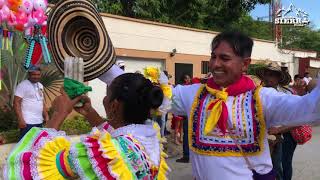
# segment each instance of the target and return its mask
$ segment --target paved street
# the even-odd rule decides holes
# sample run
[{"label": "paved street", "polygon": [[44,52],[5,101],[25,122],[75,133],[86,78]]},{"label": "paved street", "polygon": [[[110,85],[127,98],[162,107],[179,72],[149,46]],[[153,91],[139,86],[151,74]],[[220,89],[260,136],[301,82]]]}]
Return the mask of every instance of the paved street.
[{"label": "paved street", "polygon": [[[313,130],[313,137],[311,141],[306,144],[302,146],[298,146],[295,152],[294,161],[293,167],[294,165],[294,173],[293,180],[320,180],[320,127],[314,127]],[[172,170],[169,177],[174,180],[192,180],[191,169],[191,164],[186,164],[176,163],[175,160],[178,157],[172,157],[168,159],[169,165]]]}]

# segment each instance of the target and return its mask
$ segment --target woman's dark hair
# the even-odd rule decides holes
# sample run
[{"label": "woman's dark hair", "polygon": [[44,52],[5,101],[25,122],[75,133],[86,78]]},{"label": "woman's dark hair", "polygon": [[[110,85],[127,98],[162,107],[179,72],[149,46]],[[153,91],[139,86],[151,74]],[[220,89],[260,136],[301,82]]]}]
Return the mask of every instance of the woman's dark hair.
[{"label": "woman's dark hair", "polygon": [[213,40],[211,44],[212,51],[216,49],[222,41],[223,42],[227,42],[232,48],[237,56],[239,56],[243,58],[251,57],[252,49],[253,45],[253,41],[251,38],[244,34],[239,32],[223,32],[219,34],[213,39]]},{"label": "woman's dark hair", "polygon": [[110,102],[116,99],[121,102],[122,102],[123,106],[124,119],[127,124],[143,124],[146,119],[150,118],[150,113],[151,109],[155,109],[159,107],[162,103],[163,99],[163,93],[160,87],[153,85],[151,81],[145,78],[142,74],[132,73],[126,73],[117,77],[112,83],[110,87],[111,93]]}]

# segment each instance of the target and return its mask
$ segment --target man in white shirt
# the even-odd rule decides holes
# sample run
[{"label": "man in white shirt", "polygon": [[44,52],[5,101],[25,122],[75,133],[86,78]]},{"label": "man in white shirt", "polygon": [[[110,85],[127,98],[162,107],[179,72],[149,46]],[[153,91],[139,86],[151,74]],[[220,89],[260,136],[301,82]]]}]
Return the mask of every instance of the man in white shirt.
[{"label": "man in white shirt", "polygon": [[[185,86],[177,86],[173,89],[172,106],[171,112],[178,115],[184,115],[188,116],[189,124],[188,128],[190,156],[194,178],[198,180],[228,180],[275,179],[275,176],[272,165],[267,137],[267,129],[273,126],[293,126],[320,121],[320,85],[317,85],[315,89],[307,95],[303,96],[298,96],[290,95],[279,92],[272,88],[256,87],[251,79],[243,75],[248,69],[250,63],[253,44],[253,40],[247,36],[237,32],[225,32],[217,35],[212,41],[211,48],[210,70],[212,73],[212,78],[208,79],[207,84],[196,84]],[[123,73],[118,67],[114,66],[99,78],[106,83],[110,84],[114,78]],[[164,84],[169,81],[160,82],[160,84]]]},{"label": "man in white shirt", "polygon": [[308,86],[309,82],[313,79],[310,77],[309,78],[309,73],[307,72],[305,72],[303,80],[305,81]]},{"label": "man in white shirt", "polygon": [[14,102],[14,109],[17,116],[19,128],[20,128],[20,139],[33,127],[42,127],[44,121],[46,122],[49,118],[47,111],[45,107],[43,93],[43,85],[39,82],[41,77],[41,73],[40,68],[36,67],[32,67],[28,72],[28,79],[23,81],[19,83],[15,91]]}]

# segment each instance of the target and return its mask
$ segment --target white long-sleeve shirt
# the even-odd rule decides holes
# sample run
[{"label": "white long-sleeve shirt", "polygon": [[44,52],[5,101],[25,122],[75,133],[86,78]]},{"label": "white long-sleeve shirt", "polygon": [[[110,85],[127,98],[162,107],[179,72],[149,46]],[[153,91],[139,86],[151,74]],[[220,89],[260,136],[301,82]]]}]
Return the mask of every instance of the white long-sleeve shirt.
[{"label": "white long-sleeve shirt", "polygon": [[[266,123],[267,127],[283,125],[284,126],[293,126],[305,124],[309,124],[320,121],[320,82],[317,86],[310,94],[303,96],[287,95],[287,94],[279,92],[272,88],[262,88],[259,95],[262,104],[264,119]],[[227,156],[227,157],[203,155],[190,151],[190,156],[192,164],[193,175],[198,180],[218,180],[222,179],[227,180],[246,180],[251,179],[252,173],[243,157],[237,157]],[[201,85],[202,84],[193,84],[195,85],[183,86],[178,86],[173,89],[173,102],[171,112],[178,115],[185,115],[189,117],[195,97]],[[265,174],[272,170],[272,165],[267,138],[267,132],[265,131],[264,142],[263,140],[264,148],[261,154],[254,156],[247,156],[252,166],[258,173]],[[117,76],[123,73],[119,68],[113,66],[110,70],[100,77],[100,79],[108,84]],[[236,97],[228,96],[226,103],[228,112],[232,112],[232,105]],[[228,123],[232,125],[231,113],[229,113]]]}]

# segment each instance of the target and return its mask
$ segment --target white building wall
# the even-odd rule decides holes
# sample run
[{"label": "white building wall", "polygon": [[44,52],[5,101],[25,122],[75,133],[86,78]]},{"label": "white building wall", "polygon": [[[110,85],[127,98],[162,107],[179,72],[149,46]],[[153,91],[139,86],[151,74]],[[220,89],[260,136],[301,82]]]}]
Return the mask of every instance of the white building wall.
[{"label": "white building wall", "polygon": [[198,55],[210,55],[210,43],[215,34],[208,33],[199,33],[199,32],[180,29],[175,28],[142,23],[108,17],[103,17],[105,25],[115,47],[119,48],[136,49],[141,50],[154,51],[171,52],[175,48],[177,49],[177,53],[193,54]]},{"label": "white building wall", "polygon": [[[196,30],[190,30],[149,23],[126,20],[128,19],[118,18],[106,16],[103,16],[103,20],[110,36],[115,47],[120,48],[134,49],[152,51],[171,52],[175,47],[178,53],[210,56],[210,45],[212,40],[218,33]],[[292,54],[284,54],[280,52],[272,41],[254,40],[254,45],[252,54],[252,58],[258,60],[264,60],[268,59],[274,61],[287,62],[292,62]]]},{"label": "white building wall", "polygon": [[310,67],[316,68],[320,68],[320,61],[315,60],[311,60],[310,63]]},{"label": "white building wall", "polygon": [[283,49],[282,51],[285,53],[289,54],[293,54],[295,57],[304,58],[311,57],[316,58],[317,56],[317,52],[313,51],[315,52],[311,51],[299,51],[295,50]]},{"label": "white building wall", "polygon": [[294,68],[293,75],[299,74],[299,58],[298,57],[294,57]]}]

